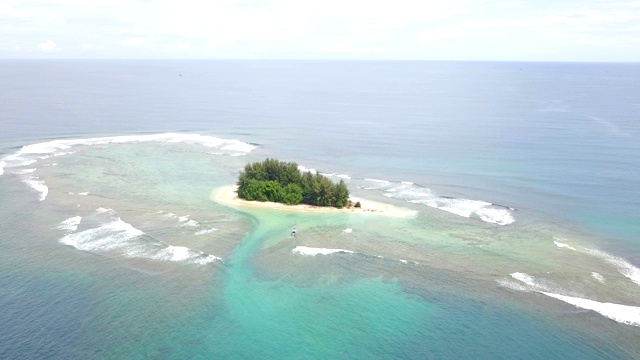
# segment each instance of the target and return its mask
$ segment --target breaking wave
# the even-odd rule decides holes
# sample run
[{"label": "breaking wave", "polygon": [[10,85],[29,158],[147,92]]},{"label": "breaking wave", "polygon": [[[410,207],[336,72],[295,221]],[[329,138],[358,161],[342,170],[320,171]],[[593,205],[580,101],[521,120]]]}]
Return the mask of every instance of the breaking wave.
[{"label": "breaking wave", "polygon": [[514,290],[526,292],[536,292],[567,303],[579,308],[594,311],[608,318],[620,323],[640,327],[640,307],[604,302],[600,302],[575,296],[564,295],[558,293],[559,291],[550,289],[548,285],[538,282],[533,276],[523,273],[516,272],[511,274],[511,277],[519,281],[519,283],[503,279],[497,281],[500,285]]},{"label": "breaking wave", "polygon": [[604,303],[578,297],[574,297],[551,293],[541,292],[545,295],[565,302],[580,308],[594,311],[608,318],[620,323],[640,327],[640,307],[631,306],[611,303]]},{"label": "breaking wave", "polygon": [[385,258],[384,256],[376,255],[370,255],[368,254],[355,252],[350,250],[340,249],[319,248],[303,246],[296,246],[291,252],[294,254],[298,254],[307,256],[326,255],[336,254],[339,253],[369,257],[394,261],[398,261],[404,264],[408,264],[419,265],[419,263],[402,259]]},{"label": "breaking wave", "polygon": [[354,252],[349,250],[339,249],[316,248],[303,246],[296,246],[292,251],[292,253],[297,253],[303,255],[311,256],[322,255],[327,255],[335,253],[341,253],[354,254]]},{"label": "breaking wave", "polygon": [[206,229],[200,230],[195,233],[195,235],[204,235],[212,233],[218,230],[219,229],[213,228],[209,228],[211,229]]},{"label": "breaking wave", "polygon": [[619,273],[628,278],[636,284],[640,285],[640,268],[637,267],[630,263],[625,259],[607,253],[603,251],[591,249],[586,249],[590,254],[600,258],[604,260],[615,267]]},{"label": "breaking wave", "polygon": [[190,215],[186,215],[188,216],[178,217],[178,219],[182,226],[189,227],[199,227],[200,225],[197,221],[188,218],[189,216]]},{"label": "breaking wave", "polygon": [[71,232],[75,232],[77,229],[83,217],[79,216],[75,216],[67,219],[61,222],[56,228],[58,229],[65,230]]},{"label": "breaking wave", "polygon": [[39,178],[32,176],[30,176],[22,181],[28,184],[28,185],[37,192],[39,193],[39,201],[41,201],[45,200],[45,199],[48,194],[48,188],[44,181],[40,180],[37,179]]},{"label": "breaking wave", "polygon": [[483,201],[441,196],[433,193],[430,189],[408,181],[397,182],[375,179],[364,179],[359,182],[359,187],[368,190],[374,190],[381,191],[384,196],[399,199],[411,203],[423,205],[442,210],[460,216],[468,218],[476,218],[485,222],[501,225],[507,225],[515,222],[512,212],[516,209],[488,202]]},{"label": "breaking wave", "polygon": [[559,242],[554,240],[554,244],[559,248],[566,248],[572,250],[576,250],[575,248],[567,244]]},{"label": "breaking wave", "polygon": [[162,218],[177,219],[178,223],[178,226],[185,227],[196,228],[200,228],[195,233],[195,235],[203,235],[212,233],[218,230],[212,227],[207,229],[203,229],[203,227],[201,223],[193,219],[190,219],[190,215],[179,216],[179,215],[169,212],[159,211],[156,213],[161,214]]},{"label": "breaking wave", "polygon": [[304,173],[305,172],[310,172],[312,174],[316,174],[317,172],[317,170],[312,168],[306,168],[306,167],[302,165],[298,165],[298,170]]},{"label": "breaking wave", "polygon": [[[18,168],[29,165],[50,157],[66,155],[72,153],[68,150],[74,147],[114,144],[152,142],[183,143],[200,145],[220,150],[221,154],[238,156],[247,154],[256,148],[255,145],[232,139],[226,139],[210,136],[205,136],[197,134],[165,133],[161,134],[117,136],[79,139],[63,139],[27,145],[16,152],[0,159],[0,175],[4,174],[5,168]],[[46,197],[48,190],[44,182],[34,177],[31,177],[23,181],[40,193],[40,202]]]},{"label": "breaking wave", "polygon": [[71,246],[79,250],[101,254],[114,254],[131,258],[138,258],[162,261],[182,262],[203,265],[222,260],[221,258],[182,246],[172,246],[156,241],[146,234],[118,217],[114,217],[115,213],[112,209],[98,208],[95,213],[108,215],[112,218],[96,227],[79,232],[75,232],[78,226],[73,224],[80,221],[79,216],[62,221],[72,232],[59,239],[60,243]]},{"label": "breaking wave", "polygon": [[212,263],[216,261],[222,261],[222,259],[213,255],[202,253],[204,252],[197,251],[181,246],[171,246],[171,245],[157,251],[151,258],[155,260],[166,261],[181,262],[194,263],[192,264],[204,265]]},{"label": "breaking wave", "polygon": [[605,283],[605,281],[604,277],[600,274],[596,272],[592,272],[591,274],[593,278],[602,283]]}]

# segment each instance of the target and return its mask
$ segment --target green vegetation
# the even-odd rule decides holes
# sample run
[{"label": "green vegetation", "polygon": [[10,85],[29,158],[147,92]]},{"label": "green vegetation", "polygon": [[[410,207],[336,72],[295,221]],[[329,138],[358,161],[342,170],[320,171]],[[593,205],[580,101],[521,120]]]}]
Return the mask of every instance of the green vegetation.
[{"label": "green vegetation", "polygon": [[265,161],[247,164],[244,169],[240,171],[238,181],[238,196],[245,200],[278,202],[292,205],[305,204],[320,206],[330,206],[340,208],[350,205],[348,188],[342,179],[337,185],[324,176],[317,173],[313,174],[309,171],[302,173],[298,168],[298,164],[291,162],[284,162],[274,159],[266,159]]}]

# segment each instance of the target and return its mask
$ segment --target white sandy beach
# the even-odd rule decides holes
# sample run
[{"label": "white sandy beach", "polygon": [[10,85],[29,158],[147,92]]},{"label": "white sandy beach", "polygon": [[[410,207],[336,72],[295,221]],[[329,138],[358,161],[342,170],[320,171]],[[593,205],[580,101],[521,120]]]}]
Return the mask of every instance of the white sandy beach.
[{"label": "white sandy beach", "polygon": [[305,212],[319,212],[326,213],[335,212],[352,213],[373,214],[391,217],[405,217],[415,215],[417,212],[407,209],[398,207],[388,204],[352,197],[349,198],[353,203],[360,202],[362,208],[344,208],[340,209],[331,207],[322,207],[302,204],[300,205],[288,205],[280,203],[271,202],[249,201],[238,198],[237,193],[237,185],[230,185],[213,190],[210,196],[211,200],[222,204],[234,206],[253,207],[265,208],[281,210]]}]

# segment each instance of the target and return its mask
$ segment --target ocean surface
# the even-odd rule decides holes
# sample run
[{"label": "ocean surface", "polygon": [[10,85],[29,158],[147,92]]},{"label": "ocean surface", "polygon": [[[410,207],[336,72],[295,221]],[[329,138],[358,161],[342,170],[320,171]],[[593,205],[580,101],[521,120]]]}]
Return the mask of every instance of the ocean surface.
[{"label": "ocean surface", "polygon": [[[640,64],[308,61],[54,61],[1,60],[0,69],[0,359],[640,359],[640,105]],[[312,213],[228,206],[215,201],[215,192],[233,183],[244,164],[269,158],[291,161],[347,183],[352,195],[412,210],[414,215],[395,219],[374,213]],[[291,227],[297,226],[298,236],[290,237]]]}]

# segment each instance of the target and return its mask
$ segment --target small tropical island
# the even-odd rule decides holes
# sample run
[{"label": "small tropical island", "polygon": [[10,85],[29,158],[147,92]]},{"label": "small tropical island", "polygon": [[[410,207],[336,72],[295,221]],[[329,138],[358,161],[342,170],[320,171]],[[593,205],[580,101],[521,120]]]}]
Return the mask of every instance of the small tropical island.
[{"label": "small tropical island", "polygon": [[417,212],[384,203],[363,199],[351,197],[345,182],[341,180],[337,183],[332,182],[329,178],[320,174],[307,171],[302,173],[295,162],[285,162],[269,158],[264,161],[247,164],[244,169],[240,171],[237,183],[211,190],[210,200],[232,207],[257,208],[288,211],[326,213],[334,212],[372,214],[393,217],[401,217],[414,216]]},{"label": "small tropical island", "polygon": [[284,162],[268,158],[262,162],[256,162],[247,164],[244,169],[240,171],[237,183],[237,195],[242,200],[281,203],[289,205],[296,205],[303,204],[322,207],[349,208],[353,206],[358,208],[362,205],[358,202],[352,203],[349,199],[349,191],[345,183],[342,179],[337,183],[332,182],[329,178],[323,175],[309,171],[304,172],[300,171],[298,165],[293,162]]}]

